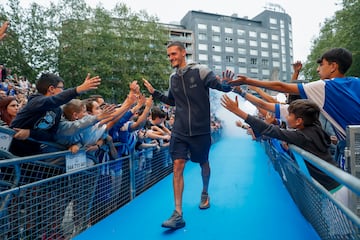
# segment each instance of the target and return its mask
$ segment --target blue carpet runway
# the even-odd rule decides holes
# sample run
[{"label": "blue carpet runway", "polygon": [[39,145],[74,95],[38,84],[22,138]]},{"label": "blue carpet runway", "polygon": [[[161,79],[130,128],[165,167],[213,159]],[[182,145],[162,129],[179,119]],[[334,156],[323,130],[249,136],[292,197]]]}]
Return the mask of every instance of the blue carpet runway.
[{"label": "blue carpet runway", "polygon": [[261,144],[257,142],[252,141],[247,137],[226,138],[213,145],[210,153],[211,177],[209,190],[211,207],[206,210],[200,210],[198,206],[200,199],[201,185],[200,167],[196,164],[188,162],[185,169],[185,186],[183,200],[183,210],[186,223],[185,228],[173,231],[161,227],[161,223],[171,215],[174,208],[172,186],[172,174],[122,208],[76,237],[75,240],[116,239],[133,240],[142,239],[159,240],[163,239],[172,240],[179,239],[184,240],[217,240],[221,239],[262,240],[266,239],[277,240],[316,240],[320,239],[312,227],[304,218],[296,207],[278,175],[274,170]]}]

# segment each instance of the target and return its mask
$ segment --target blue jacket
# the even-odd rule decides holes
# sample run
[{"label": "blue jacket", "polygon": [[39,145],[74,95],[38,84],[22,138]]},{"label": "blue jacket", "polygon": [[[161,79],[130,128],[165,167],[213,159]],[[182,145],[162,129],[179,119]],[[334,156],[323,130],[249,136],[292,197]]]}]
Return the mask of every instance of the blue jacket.
[{"label": "blue jacket", "polygon": [[12,122],[10,126],[11,128],[15,128],[30,129],[30,137],[37,140],[44,141],[54,141],[54,137],[57,131],[57,128],[61,118],[62,114],[62,110],[60,106],[66,103],[72,99],[78,96],[75,88],[70,88],[56,95],[52,96],[45,96],[42,94],[35,94],[29,97],[29,100],[22,110],[19,111],[16,117]]},{"label": "blue jacket", "polygon": [[192,63],[187,65],[184,69],[177,69],[170,77],[170,84],[168,94],[167,96],[157,90],[153,93],[153,97],[167,104],[175,107],[175,120],[172,132],[184,136],[196,136],[210,133],[210,105],[209,90],[210,88],[219,90],[225,92],[231,91],[231,87],[226,84],[222,84],[216,77],[215,73],[206,66],[194,63]]},{"label": "blue jacket", "polygon": [[[12,122],[10,126],[12,128],[30,129],[30,138],[40,141],[54,141],[54,137],[56,134],[57,130],[62,114],[62,110],[60,106],[66,103],[78,95],[75,88],[71,88],[53,96],[46,96],[40,93],[30,96],[28,102],[23,109],[19,111],[16,117]],[[21,140],[13,139],[9,151],[15,155],[20,156],[24,156],[41,153],[44,150],[40,147],[41,143],[32,141],[27,139],[25,140]]]},{"label": "blue jacket", "polygon": [[92,127],[98,122],[97,117],[98,116],[92,115],[85,115],[83,118],[73,121],[66,120],[65,118],[61,119],[61,120],[58,126],[56,135],[54,136],[57,143],[58,143],[64,146],[68,147],[74,144],[78,144],[79,148],[85,145],[83,140],[82,137],[82,133],[88,129]]}]

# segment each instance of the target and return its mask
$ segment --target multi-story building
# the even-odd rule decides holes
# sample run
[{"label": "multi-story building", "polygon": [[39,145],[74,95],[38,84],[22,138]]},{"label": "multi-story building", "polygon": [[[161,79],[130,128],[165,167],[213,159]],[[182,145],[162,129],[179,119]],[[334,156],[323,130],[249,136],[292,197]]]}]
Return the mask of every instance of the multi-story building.
[{"label": "multi-story building", "polygon": [[181,19],[180,24],[183,28],[180,32],[186,30],[193,36],[187,39],[189,40],[193,38],[193,42],[187,41],[187,47],[191,48],[192,58],[196,61],[207,65],[219,74],[225,69],[231,70],[236,74],[240,74],[259,79],[274,79],[284,81],[289,81],[291,77],[293,58],[292,31],[291,18],[279,5],[271,4],[262,12],[251,20],[245,17],[241,18],[236,15],[228,16],[198,11],[190,11]]}]

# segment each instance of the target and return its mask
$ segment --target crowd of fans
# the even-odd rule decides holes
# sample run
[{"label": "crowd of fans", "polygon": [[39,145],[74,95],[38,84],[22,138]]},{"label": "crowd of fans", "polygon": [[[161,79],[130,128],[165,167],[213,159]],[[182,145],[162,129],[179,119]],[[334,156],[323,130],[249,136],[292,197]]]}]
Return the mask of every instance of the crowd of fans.
[{"label": "crowd of fans", "polygon": [[[174,107],[164,104],[154,105],[151,97],[146,98],[140,91],[140,85],[135,81],[130,84],[129,95],[123,103],[117,104],[107,103],[101,95],[92,95],[88,98],[82,100],[80,96],[70,96],[71,100],[62,100],[54,105],[41,106],[37,109],[33,107],[34,112],[39,111],[43,114],[36,117],[34,126],[28,126],[30,132],[28,137],[19,137],[15,135],[15,142],[29,141],[48,141],[57,143],[75,153],[81,148],[86,148],[89,157],[98,158],[98,149],[108,149],[112,159],[129,154],[133,150],[151,148],[155,150],[168,145],[171,133],[171,129],[175,119]],[[2,64],[1,69],[0,110],[1,125],[16,129],[25,127],[12,124],[19,112],[23,111],[29,100],[39,94],[50,101],[57,101],[59,94],[63,94],[64,82],[60,77],[52,74],[43,74],[36,84],[30,82],[25,76],[18,76]],[[61,118],[59,122],[55,122],[56,134],[49,138],[37,138],[37,134],[32,133],[41,128],[41,123],[49,121],[49,111],[61,106]],[[214,135],[214,141],[216,141],[221,132],[221,121],[212,113],[211,120],[211,128]],[[10,150],[14,155],[25,156],[40,153],[37,148],[26,151],[15,144]],[[60,91],[49,94],[46,94],[51,87]],[[45,126],[40,132],[47,132],[51,126]],[[124,143],[115,149],[113,142]],[[40,150],[47,153],[50,148],[45,148]],[[40,89],[45,86],[46,90],[40,93]],[[93,158],[93,162],[99,162]]]}]

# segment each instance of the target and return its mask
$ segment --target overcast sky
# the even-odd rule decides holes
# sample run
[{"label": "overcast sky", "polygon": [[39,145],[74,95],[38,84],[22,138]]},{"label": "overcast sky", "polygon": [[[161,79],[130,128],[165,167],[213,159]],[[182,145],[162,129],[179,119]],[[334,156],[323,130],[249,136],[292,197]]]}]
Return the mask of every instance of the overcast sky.
[{"label": "overcast sky", "polygon": [[[286,0],[271,0],[273,1],[257,0],[248,1],[240,0],[185,0],[176,1],[164,0],[101,0],[85,0],[92,8],[99,4],[108,9],[114,8],[115,3],[120,2],[125,3],[133,11],[137,12],[141,10],[145,10],[151,15],[156,15],[162,23],[179,22],[186,13],[191,10],[201,10],[205,12],[213,13],[230,16],[235,13],[240,17],[246,16],[250,19],[263,11],[266,4],[270,2],[275,4],[279,4],[292,19],[293,33],[294,60],[298,60],[305,61],[310,51],[312,39],[318,36],[321,25],[326,18],[330,18],[334,16],[336,10],[341,9],[341,0],[300,0],[296,1]],[[35,0],[39,4],[47,6],[49,0]],[[19,0],[26,7],[29,2],[34,2],[34,0]],[[57,2],[57,0],[50,0],[53,2]]]}]

